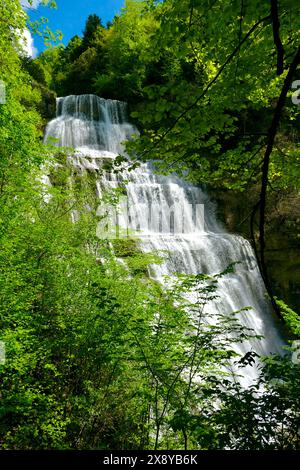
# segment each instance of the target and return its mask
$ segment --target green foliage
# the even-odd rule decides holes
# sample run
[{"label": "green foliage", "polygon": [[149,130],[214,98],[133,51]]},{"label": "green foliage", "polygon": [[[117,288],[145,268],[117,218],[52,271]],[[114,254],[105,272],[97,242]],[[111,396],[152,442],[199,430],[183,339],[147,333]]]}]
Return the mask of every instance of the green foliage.
[{"label": "green foliage", "polygon": [[[58,46],[46,51],[33,61],[20,58],[17,44],[27,19],[19,4],[10,0],[0,5],[0,77],[6,85],[6,104],[0,104],[0,340],[6,343],[7,361],[0,365],[0,444],[2,449],[290,449],[299,449],[299,365],[286,358],[262,357],[258,380],[246,390],[238,380],[257,359],[251,350],[239,356],[236,346],[250,339],[259,340],[254,332],[241,326],[238,312],[214,312],[211,304],[216,298],[219,279],[233,271],[234,265],[218,275],[179,276],[168,280],[165,290],[148,275],[152,264],[162,262],[158,254],[142,254],[136,238],[108,242],[96,238],[96,203],[89,175],[77,175],[63,150],[41,145],[42,120],[37,110],[42,99],[35,82],[61,92],[115,89],[113,97],[129,98],[137,119],[147,131],[134,146],[148,151],[158,142],[167,166],[174,165],[184,146],[186,154],[183,168],[194,169],[193,178],[199,178],[199,158],[204,181],[212,168],[212,178],[218,180],[227,174],[226,185],[238,185],[239,163],[245,175],[245,159],[249,160],[252,150],[261,144],[260,139],[246,140],[246,147],[234,140],[242,117],[252,116],[249,125],[254,126],[256,113],[260,113],[277,94],[280,81],[266,72],[274,69],[274,57],[265,53],[270,50],[269,24],[263,25],[246,49],[240,51],[238,63],[232,64],[207,97],[180,120],[164,141],[159,139],[184,107],[192,104],[224,61],[240,31],[245,32],[268,7],[255,1],[249,8],[241,25],[237,2],[201,1],[127,2],[124,10],[106,30],[95,16],[88,20],[83,39],[75,36],[66,48]],[[300,323],[294,313],[280,301],[280,307],[297,335]],[[287,20],[283,14],[284,40],[290,53],[299,35],[289,39]],[[236,96],[229,93],[236,79],[242,85]],[[276,180],[279,167],[277,154],[272,177]],[[106,194],[108,202],[116,201],[119,194]],[[291,145],[290,154],[296,158],[297,149]],[[254,73],[259,65],[262,74]],[[264,118],[267,123],[270,115],[266,112]],[[242,313],[251,315],[251,308]]]},{"label": "green foliage", "polygon": [[299,337],[300,335],[300,319],[298,314],[292,309],[282,300],[276,299],[276,302],[280,309],[285,321],[289,327],[290,331],[294,334]]},{"label": "green foliage", "polygon": [[158,23],[146,8],[147,2],[137,2],[127,0],[121,14],[115,17],[114,21],[105,29],[97,15],[90,15],[87,20],[82,39],[76,35],[65,48],[57,46],[44,52],[36,59],[48,71],[48,80],[47,85],[60,95],[65,95],[75,93],[90,93],[95,92],[104,97],[114,98],[134,102],[140,97],[146,74],[147,63],[152,63],[149,39],[157,31]]},{"label": "green foliage", "polygon": [[24,28],[26,18],[18,2],[7,2],[6,6],[0,4],[0,61],[1,67],[0,78],[4,83],[6,95],[5,103],[0,103],[0,149],[1,153],[0,166],[0,200],[1,222],[5,228],[7,220],[14,212],[18,205],[18,200],[21,196],[27,179],[32,168],[41,163],[43,151],[37,140],[42,136],[40,125],[42,121],[37,111],[40,101],[40,91],[31,87],[31,77],[23,69],[17,45],[20,40],[21,32]]},{"label": "green foliage", "polygon": [[[63,37],[61,30],[52,31],[47,24],[48,24],[48,18],[43,16],[42,15],[39,19],[32,21],[27,16],[27,26],[32,33],[37,35],[43,38],[45,46],[50,47],[54,44],[61,41]],[[55,0],[42,0],[39,2],[40,6],[49,7],[53,9],[57,9],[57,5]],[[28,0],[29,5],[33,4],[32,0]]]},{"label": "green foliage", "polygon": [[[128,101],[133,116],[142,131],[139,139],[128,146],[129,152],[147,160],[156,160],[158,170],[162,172],[176,171],[183,174],[187,171],[192,181],[218,187],[244,191],[256,183],[260,175],[263,153],[274,107],[287,72],[277,76],[277,59],[270,16],[270,4],[256,1],[241,6],[239,2],[172,0],[157,2],[127,0],[121,12],[106,29],[95,14],[88,18],[83,38],[74,37],[65,49],[59,47],[55,52],[47,51],[36,60],[45,64],[51,78],[47,83],[59,94],[82,93],[95,93],[100,96]],[[289,98],[271,161],[269,178],[272,188],[279,191],[286,188],[299,191],[298,109]],[[286,69],[297,47],[299,36],[299,22],[298,7],[282,1],[279,7],[281,39],[284,47]]]},{"label": "green foliage", "polygon": [[[160,171],[176,170],[180,173],[189,172],[189,178],[196,182],[204,182],[214,187],[218,186],[242,191],[256,182],[260,173],[263,151],[267,132],[271,122],[272,108],[279,94],[285,75],[277,77],[272,28],[268,3],[254,1],[241,6],[239,2],[207,1],[192,2],[188,1],[166,0],[154,10],[154,15],[160,25],[158,33],[151,37],[152,67],[157,64],[153,82],[143,88],[144,102],[135,110],[134,115],[143,131],[139,141],[130,144],[129,149],[147,159],[159,159],[157,166]],[[297,145],[298,126],[294,121],[298,111],[289,100],[281,128],[286,137],[278,140],[278,147],[272,156],[270,180],[276,182],[276,189],[286,186],[299,188],[295,175],[299,173],[297,161],[298,150]],[[292,57],[298,45],[299,31],[299,18],[291,5],[280,3],[281,37],[287,58]],[[253,32],[241,47],[237,46],[253,28]],[[148,79],[154,75],[150,67]]]},{"label": "green foliage", "polygon": [[151,45],[149,39],[157,32],[158,24],[153,16],[146,9],[146,2],[127,0],[121,14],[115,18],[112,25],[107,34],[104,46],[104,51],[106,59],[106,65],[103,71],[101,69],[94,79],[94,91],[101,96],[109,96],[118,99],[125,100],[130,103],[135,102],[141,98],[141,94],[145,79],[147,64],[153,60],[151,56],[154,51],[150,49]]},{"label": "green foliage", "polygon": [[[255,337],[255,332],[242,328],[238,319],[239,313],[216,314],[208,307],[215,298],[219,278],[233,271],[233,265],[218,275],[179,276],[166,291],[144,274],[149,264],[158,261],[153,257],[139,253],[137,242],[127,239],[114,242],[112,251],[109,243],[99,240],[96,236],[95,202],[87,176],[81,176],[81,185],[70,184],[74,178],[73,169],[67,166],[61,149],[42,171],[56,184],[51,187],[41,183],[40,171],[24,189],[15,214],[9,214],[6,231],[2,233],[0,262],[1,340],[6,342],[7,356],[6,364],[1,366],[1,445],[3,449],[71,449],[210,448],[236,447],[237,431],[240,448],[298,448],[298,438],[295,432],[292,443],[280,440],[275,429],[282,422],[287,436],[297,421],[297,377],[289,361],[274,360],[271,377],[289,377],[289,395],[283,395],[284,387],[261,396],[258,409],[255,387],[247,392],[232,377],[232,363],[238,361],[243,368],[248,362],[237,354],[234,344]],[[258,415],[258,411],[279,407],[283,399],[292,411],[287,417],[285,413]],[[249,439],[249,429],[254,420],[259,420],[262,439]],[[75,220],[70,217],[73,212],[77,214]],[[117,260],[123,258],[125,265]]]},{"label": "green foliage", "polygon": [[[219,429],[217,448],[221,448],[244,450],[284,450],[299,449],[299,414],[297,410],[299,406],[299,397],[296,390],[299,385],[299,365],[295,365],[288,359],[270,357],[264,360],[259,383],[252,386],[248,389],[237,389],[233,386],[231,391],[225,393],[219,386],[214,392],[216,400],[223,400],[223,405],[215,414],[208,417],[209,421],[214,423],[213,427]],[[263,387],[265,392],[260,393]]]},{"label": "green foliage", "polygon": [[86,22],[85,29],[83,33],[83,39],[82,44],[84,49],[88,48],[92,43],[96,36],[97,32],[101,32],[101,29],[103,29],[103,26],[100,18],[95,14],[91,15],[90,14]]},{"label": "green foliage", "polygon": [[23,57],[23,65],[33,79],[38,83],[45,86],[47,85],[46,74],[46,72],[40,62],[31,59],[27,57]]}]

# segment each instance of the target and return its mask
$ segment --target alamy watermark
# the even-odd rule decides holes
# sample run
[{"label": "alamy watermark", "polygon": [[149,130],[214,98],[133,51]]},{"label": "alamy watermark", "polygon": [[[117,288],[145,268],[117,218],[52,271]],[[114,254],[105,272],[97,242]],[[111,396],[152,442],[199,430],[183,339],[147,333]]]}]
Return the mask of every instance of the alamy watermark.
[{"label": "alamy watermark", "polygon": [[1,80],[0,81],[0,104],[5,104],[6,102],[6,87],[5,83]]},{"label": "alamy watermark", "polygon": [[5,346],[5,342],[1,341],[0,341],[0,365],[4,365],[6,360],[6,353]]},{"label": "alamy watermark", "polygon": [[142,235],[145,236],[156,233],[174,236],[181,234],[189,234],[204,231],[204,204],[183,204],[178,203],[172,205],[156,203],[144,203],[134,204],[133,200],[130,204],[126,196],[121,196],[118,205],[102,204],[98,207],[97,214],[100,219],[97,225],[96,233],[98,238],[103,239],[116,239]]},{"label": "alamy watermark", "polygon": [[292,86],[291,84],[292,89],[296,89],[296,90],[292,95],[292,103],[296,105],[300,104],[300,80],[295,80],[294,82],[293,80]]},{"label": "alamy watermark", "polygon": [[294,340],[292,344],[292,358],[291,358],[293,363],[296,364],[300,364],[300,340]]}]

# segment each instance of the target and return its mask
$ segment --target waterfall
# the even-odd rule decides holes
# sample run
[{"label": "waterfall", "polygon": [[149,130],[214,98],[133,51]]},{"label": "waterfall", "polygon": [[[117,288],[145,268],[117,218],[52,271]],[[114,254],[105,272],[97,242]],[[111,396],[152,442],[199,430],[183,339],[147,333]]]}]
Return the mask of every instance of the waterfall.
[{"label": "waterfall", "polygon": [[[108,159],[112,160],[124,150],[122,143],[138,132],[127,120],[125,103],[112,100],[105,100],[93,95],[63,97],[57,99],[57,117],[47,125],[45,137],[46,141],[51,137],[55,139],[55,145],[74,148],[75,152],[71,157],[73,164],[81,169],[100,172],[96,184],[98,196],[104,189],[117,187],[123,180],[126,189],[128,216],[126,221],[120,214],[121,225],[126,222],[129,229],[138,230],[141,250],[147,252],[163,250],[167,255],[164,263],[154,266],[151,275],[163,283],[165,274],[169,276],[175,273],[198,274],[196,273],[216,274],[225,270],[230,263],[238,262],[234,272],[220,278],[217,292],[219,297],[208,306],[209,310],[223,313],[237,311],[249,306],[251,309],[240,314],[241,322],[254,330],[256,334],[264,336],[262,341],[245,342],[237,348],[242,355],[253,349],[258,355],[268,355],[272,353],[282,353],[283,341],[276,325],[252,247],[248,241],[238,235],[228,233],[216,219],[214,206],[206,193],[201,189],[185,182],[174,175],[166,176],[158,175],[153,172],[150,164],[142,164],[136,169],[130,172],[126,170],[118,175],[112,172],[103,173],[103,161]],[[254,367],[245,367],[244,373],[249,380],[257,374]]]}]

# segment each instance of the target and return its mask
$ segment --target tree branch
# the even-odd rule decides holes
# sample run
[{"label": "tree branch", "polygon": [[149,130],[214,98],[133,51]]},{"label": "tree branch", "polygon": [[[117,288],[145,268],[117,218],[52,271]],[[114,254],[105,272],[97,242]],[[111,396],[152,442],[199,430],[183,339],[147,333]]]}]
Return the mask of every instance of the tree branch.
[{"label": "tree branch", "polygon": [[181,119],[198,104],[201,99],[205,96],[207,92],[217,80],[222,73],[226,67],[232,60],[239,51],[241,47],[258,27],[258,26],[267,21],[271,19],[271,14],[262,18],[255,23],[246,34],[229,56],[220,68],[217,73],[211,81],[207,85],[201,94],[186,108],[179,115],[170,126],[153,146],[150,150],[146,151],[142,154],[143,156],[149,153],[149,151],[158,146],[161,141],[170,133]]},{"label": "tree branch", "polygon": [[300,62],[300,46],[290,66],[281,91],[274,113],[271,125],[268,134],[267,148],[266,149],[263,161],[260,198],[259,226],[260,260],[260,266],[265,283],[273,305],[278,314],[278,308],[273,296],[266,265],[265,254],[265,229],[266,209],[267,193],[270,157],[273,150],[275,139],[277,132],[282,112],[284,107],[287,94],[291,86],[296,69]]},{"label": "tree branch", "polygon": [[281,41],[280,34],[279,29],[280,31],[280,24],[278,12],[278,4],[277,0],[271,0],[271,13],[273,28],[273,33],[274,43],[276,47],[277,51],[277,75],[281,75],[283,73],[284,69],[284,50],[283,45]]}]

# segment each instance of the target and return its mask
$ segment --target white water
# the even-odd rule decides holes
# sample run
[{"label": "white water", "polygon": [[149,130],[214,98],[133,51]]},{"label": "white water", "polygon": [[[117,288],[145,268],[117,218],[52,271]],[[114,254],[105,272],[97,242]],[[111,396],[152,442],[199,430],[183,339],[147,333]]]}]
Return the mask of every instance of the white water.
[{"label": "white water", "polygon": [[[151,274],[164,283],[164,275],[171,275],[177,272],[191,274],[201,273],[216,274],[225,270],[230,263],[239,261],[234,272],[220,279],[218,289],[219,299],[209,305],[209,310],[223,313],[237,311],[245,307],[253,307],[250,311],[243,312],[240,316],[243,324],[254,329],[255,333],[266,338],[261,341],[246,342],[237,348],[242,355],[253,349],[260,355],[267,355],[274,352],[282,353],[283,342],[275,324],[253,251],[249,242],[240,236],[227,233],[216,219],[213,205],[206,193],[174,176],[162,176],[154,174],[150,165],[143,164],[132,172],[125,171],[119,176],[113,173],[101,173],[96,185],[97,194],[101,195],[103,189],[117,187],[121,180],[125,182],[131,220],[130,227],[140,229],[139,234],[141,249],[145,251],[164,250],[168,253],[165,264],[155,265]],[[76,152],[71,158],[74,165],[80,168],[96,172],[101,171],[104,159],[113,159],[123,151],[122,143],[138,131],[126,121],[126,104],[117,101],[101,99],[93,95],[58,97],[57,108],[57,117],[48,124],[45,137],[46,141],[50,136],[57,139],[56,145],[75,148]],[[246,381],[256,376],[255,368],[246,367],[243,371]],[[204,204],[204,224],[201,215],[201,206],[199,206],[200,217],[196,218],[195,207]],[[170,206],[175,210],[175,222],[170,223]]]}]

